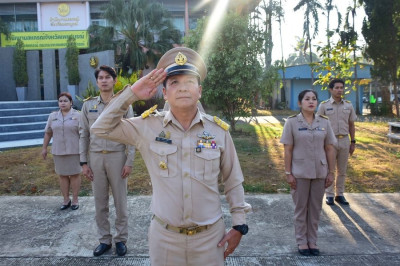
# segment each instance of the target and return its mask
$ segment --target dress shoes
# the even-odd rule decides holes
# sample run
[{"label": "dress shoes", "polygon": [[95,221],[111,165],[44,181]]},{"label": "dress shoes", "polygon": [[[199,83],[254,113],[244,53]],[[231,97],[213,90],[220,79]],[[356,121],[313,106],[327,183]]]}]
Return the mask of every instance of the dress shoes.
[{"label": "dress shoes", "polygon": [[69,204],[63,205],[59,208],[61,209],[59,210],[64,210],[69,208],[71,205],[71,200],[67,203]]},{"label": "dress shoes", "polygon": [[319,249],[316,249],[310,248],[309,251],[311,255],[315,256],[319,256],[320,254],[320,253]]},{"label": "dress shoes", "polygon": [[126,254],[127,250],[127,248],[124,242],[117,242],[116,244],[115,242],[116,248],[116,252],[118,255],[119,256],[124,256]]},{"label": "dress shoes", "polygon": [[112,245],[111,244],[109,245],[102,243],[100,243],[96,248],[93,253],[94,256],[100,256],[106,252],[107,250],[111,249]]},{"label": "dress shoes", "polygon": [[303,256],[308,256],[312,253],[310,253],[310,249],[302,249],[298,248],[299,255],[300,254]]},{"label": "dress shoes", "polygon": [[75,210],[79,209],[79,205],[71,205],[71,209],[74,210]]},{"label": "dress shoes", "polygon": [[342,205],[349,205],[349,202],[347,202],[344,196],[337,196],[335,197],[335,201],[336,201]]},{"label": "dress shoes", "polygon": [[335,203],[334,202],[334,198],[332,197],[326,197],[326,204],[329,205],[334,205]]}]

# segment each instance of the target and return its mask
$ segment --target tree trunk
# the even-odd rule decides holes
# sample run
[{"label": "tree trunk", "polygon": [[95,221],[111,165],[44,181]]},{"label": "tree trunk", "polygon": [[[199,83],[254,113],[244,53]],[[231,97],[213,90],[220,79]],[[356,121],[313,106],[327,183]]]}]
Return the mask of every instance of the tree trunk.
[{"label": "tree trunk", "polygon": [[396,116],[399,117],[400,117],[399,112],[399,104],[397,84],[397,80],[395,78],[393,81],[393,91],[395,99],[393,100],[395,100]]}]

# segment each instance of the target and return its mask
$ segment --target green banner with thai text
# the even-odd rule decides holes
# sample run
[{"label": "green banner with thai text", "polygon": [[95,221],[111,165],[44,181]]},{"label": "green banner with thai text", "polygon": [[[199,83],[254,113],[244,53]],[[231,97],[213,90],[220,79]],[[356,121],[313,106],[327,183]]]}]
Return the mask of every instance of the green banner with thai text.
[{"label": "green banner with thai text", "polygon": [[68,38],[72,35],[76,40],[77,47],[81,49],[88,48],[89,46],[89,39],[88,32],[84,30],[80,30],[76,31],[55,31],[33,32],[12,32],[8,39],[5,34],[1,34],[1,47],[14,47],[18,39],[21,39],[24,43],[24,49],[27,50],[57,49],[66,48]]}]

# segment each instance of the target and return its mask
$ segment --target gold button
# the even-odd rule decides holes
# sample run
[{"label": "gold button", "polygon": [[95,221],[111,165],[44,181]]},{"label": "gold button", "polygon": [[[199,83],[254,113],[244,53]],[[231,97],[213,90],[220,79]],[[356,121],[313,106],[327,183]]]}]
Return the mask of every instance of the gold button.
[{"label": "gold button", "polygon": [[187,215],[186,214],[185,219],[189,219],[190,217],[191,216]]},{"label": "gold button", "polygon": [[189,175],[189,173],[185,172],[184,175],[184,177],[188,177]]},{"label": "gold button", "polygon": [[187,194],[185,194],[185,198],[188,198],[190,196]]},{"label": "gold button", "polygon": [[184,154],[184,157],[187,157],[188,155],[188,153],[186,151]]}]

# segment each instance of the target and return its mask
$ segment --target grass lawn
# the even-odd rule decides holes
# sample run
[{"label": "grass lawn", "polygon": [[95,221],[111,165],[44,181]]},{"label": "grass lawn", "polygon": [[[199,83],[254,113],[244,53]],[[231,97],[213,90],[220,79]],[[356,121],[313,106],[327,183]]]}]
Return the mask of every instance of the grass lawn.
[{"label": "grass lawn", "polygon": [[[346,183],[346,192],[400,192],[400,145],[388,143],[386,135],[389,131],[387,122],[377,122],[356,122],[356,137],[357,141],[355,154],[349,159],[348,176]],[[283,158],[283,145],[279,143],[284,123],[262,123],[260,118],[259,124],[239,122],[237,126],[237,132],[232,133],[245,179],[244,186],[246,193],[266,193],[289,192],[289,187],[285,181]],[[19,149],[0,152],[0,195],[61,195],[58,182],[58,177],[55,173],[51,153],[45,161],[41,157],[41,147]],[[128,181],[128,190],[130,195],[145,194],[151,194],[151,184],[149,176],[141,156],[138,152],[135,159],[133,171]],[[91,195],[91,184],[83,176],[82,181],[81,196]]]}]

